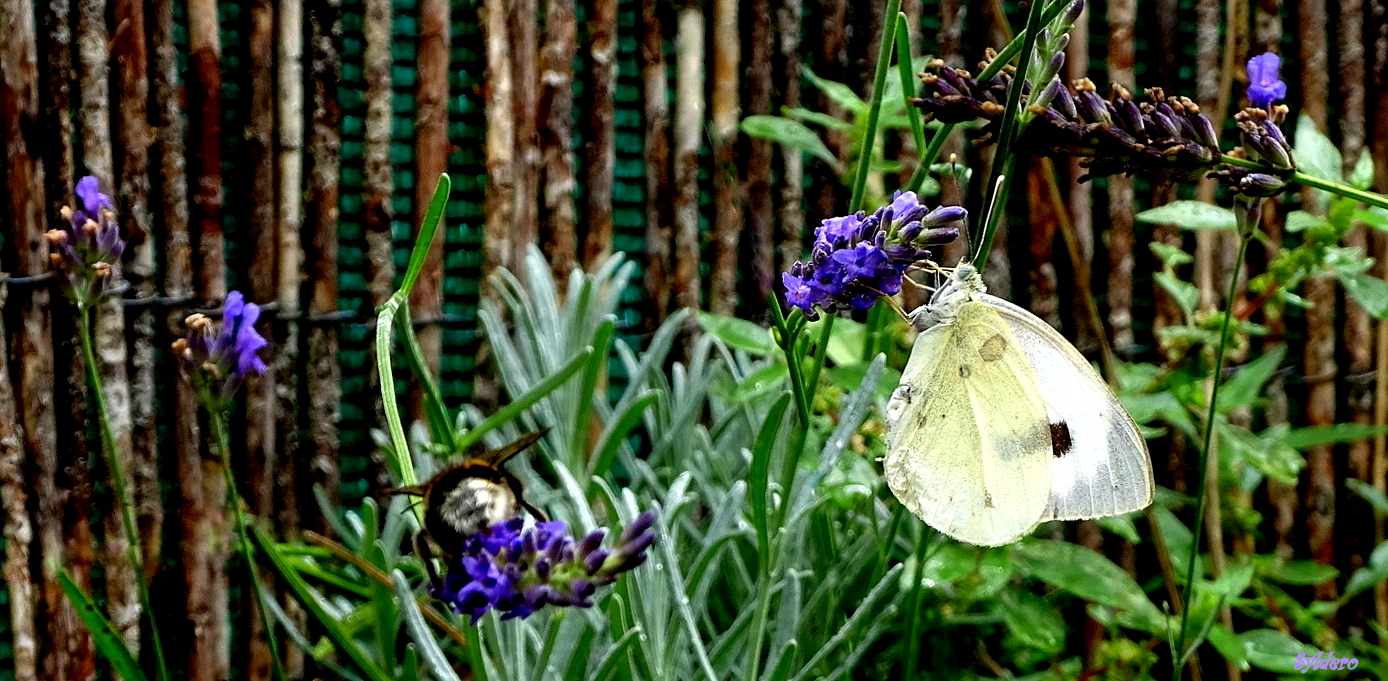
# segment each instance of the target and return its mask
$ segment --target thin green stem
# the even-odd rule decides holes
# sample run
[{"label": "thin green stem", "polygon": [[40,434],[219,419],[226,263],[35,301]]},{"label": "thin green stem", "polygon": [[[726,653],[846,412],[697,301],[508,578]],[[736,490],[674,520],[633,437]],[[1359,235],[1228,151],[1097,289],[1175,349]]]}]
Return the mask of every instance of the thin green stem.
[{"label": "thin green stem", "polygon": [[265,629],[265,639],[269,648],[277,678],[283,681],[287,681],[288,676],[282,664],[277,638],[274,634],[274,622],[264,600],[265,591],[256,566],[250,537],[247,528],[249,524],[230,463],[230,438],[224,411],[213,407],[213,400],[204,399],[203,404],[208,409],[209,418],[227,487],[228,501],[233,507],[238,537],[238,548],[254,588],[256,603],[262,618]]},{"label": "thin green stem", "polygon": [[1173,681],[1179,681],[1186,658],[1186,632],[1190,613],[1194,606],[1191,599],[1205,518],[1207,499],[1210,492],[1206,485],[1205,467],[1210,456],[1225,354],[1234,315],[1233,306],[1238,290],[1238,274],[1242,268],[1254,228],[1249,228],[1241,235],[1239,249],[1233,266],[1230,271],[1230,282],[1221,324],[1220,340],[1216,350],[1212,386],[1204,425],[1203,442],[1200,453],[1198,493],[1192,544],[1182,596],[1183,607],[1176,649],[1180,658],[1173,661]]},{"label": "thin green stem", "polygon": [[[880,40],[878,57],[875,69],[867,120],[848,210],[850,214],[858,211],[861,207],[864,197],[866,182],[870,167],[887,77],[890,70],[890,62],[894,40],[894,32],[884,30]],[[888,0],[884,17],[894,17],[899,13],[900,0]]]},{"label": "thin green stem", "polygon": [[127,544],[127,554],[133,570],[138,594],[148,625],[156,666],[157,678],[163,681],[169,678],[158,628],[151,604],[135,518],[134,501],[126,484],[125,470],[118,451],[92,339],[91,303],[78,302],[79,338],[88,384],[92,393],[97,413],[102,449],[112,480],[113,487],[121,513]]},{"label": "thin green stem", "polygon": [[[1291,181],[1353,199],[1372,206],[1388,209],[1388,196],[1359,189],[1342,183],[1326,180],[1312,176],[1300,171],[1294,171],[1290,179]],[[1281,171],[1258,162],[1225,154],[1221,160],[1224,164],[1245,168],[1264,171],[1274,175]]]},{"label": "thin green stem", "polygon": [[914,70],[914,55],[911,48],[911,38],[908,17],[904,12],[898,12],[895,24],[895,41],[899,76],[904,106],[917,151],[925,149],[926,144],[921,116],[913,101],[917,92]]},{"label": "thin green stem", "polygon": [[[1021,102],[1031,62],[1035,52],[1036,38],[1045,23],[1041,3],[1036,1],[1031,7],[1023,33],[1016,71],[1009,89],[994,157],[992,172],[987,187],[990,193],[984,205],[988,207],[981,229],[981,237],[974,261],[980,268],[986,266],[1000,216],[1004,213],[1009,187],[1013,179],[1014,156],[1012,147],[1021,127]],[[1040,84],[1033,84],[1038,89]]]}]

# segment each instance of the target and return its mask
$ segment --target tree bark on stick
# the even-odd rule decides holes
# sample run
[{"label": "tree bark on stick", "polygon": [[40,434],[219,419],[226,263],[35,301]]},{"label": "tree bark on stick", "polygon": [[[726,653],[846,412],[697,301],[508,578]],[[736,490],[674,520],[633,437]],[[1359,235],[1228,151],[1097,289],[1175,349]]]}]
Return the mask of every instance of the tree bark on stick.
[{"label": "tree bark on stick", "polygon": [[223,203],[223,179],[221,173],[222,88],[220,28],[216,0],[189,0],[187,7],[189,48],[188,95],[191,127],[196,131],[190,172],[193,178],[193,206],[192,219],[196,265],[199,271],[197,294],[205,304],[220,301],[226,296],[224,242],[221,223]]},{"label": "tree bark on stick", "polygon": [[583,266],[592,271],[603,262],[612,249],[612,205],[615,163],[615,92],[618,69],[616,50],[618,0],[593,0],[591,17],[588,24],[591,61],[591,74],[587,112],[587,140],[584,147],[583,181],[585,190]]},{"label": "tree bark on stick", "polygon": [[[1364,3],[1360,0],[1344,0],[1339,6],[1338,45],[1338,73],[1340,80],[1339,125],[1344,176],[1348,176],[1361,156],[1366,153],[1365,94]],[[1369,425],[1373,423],[1373,395],[1370,382],[1355,380],[1361,376],[1371,376],[1374,368],[1374,328],[1368,313],[1354,301],[1347,300],[1344,307],[1343,345],[1348,356],[1347,374],[1354,378],[1348,388],[1347,403],[1353,423]],[[1373,482],[1372,445],[1368,438],[1348,443],[1347,474],[1369,485]],[[1375,545],[1372,533],[1350,532],[1341,537],[1340,548],[1350,571],[1363,567]],[[1339,518],[1357,528],[1375,525],[1373,508],[1358,495],[1346,495],[1342,498]],[[1372,254],[1368,233],[1363,225],[1356,225],[1346,236],[1346,245],[1359,248],[1364,254]],[[1353,618],[1356,626],[1371,617],[1367,599],[1359,599],[1351,611],[1342,611],[1342,616]]]},{"label": "tree bark on stick", "polygon": [[705,104],[704,95],[704,52],[705,30],[702,7],[692,0],[685,0],[678,11],[676,43],[676,92],[674,122],[674,214],[675,234],[674,285],[676,305],[681,308],[699,308],[701,299],[699,211],[699,149],[702,139]]},{"label": "tree bark on stick", "polygon": [[[1071,157],[1065,165],[1068,171],[1069,185],[1066,194],[1066,210],[1073,225],[1079,250],[1079,256],[1084,262],[1083,270],[1092,273],[1095,253],[1093,211],[1093,183],[1079,181],[1086,171],[1080,165],[1080,159]],[[1068,83],[1087,77],[1090,51],[1089,26],[1091,11],[1086,8],[1070,32],[1070,41],[1066,51],[1065,77]],[[1100,320],[1098,327],[1091,330],[1092,324],[1079,323],[1075,330],[1076,346],[1083,351],[1095,347],[1100,342],[1096,335],[1107,333]],[[1071,302],[1077,319],[1082,319],[1088,306],[1093,304],[1093,277],[1074,289],[1075,297]],[[1088,292],[1088,299],[1080,299]]]},{"label": "tree bark on stick", "polygon": [[[4,249],[22,254],[3,268],[17,277],[48,271],[40,238],[46,223],[68,201],[73,180],[73,131],[70,87],[76,76],[72,67],[70,6],[63,0],[44,5],[42,45],[35,45],[33,5],[25,2],[0,2],[0,29],[17,40],[7,40],[0,55],[0,137],[4,140],[7,162],[5,217],[0,224],[9,224],[8,244],[32,244],[32,249]],[[82,641],[76,614],[57,585],[55,566],[64,559],[63,513],[69,493],[59,483],[61,465],[57,454],[54,333],[50,317],[51,295],[47,287],[20,289],[11,322],[16,334],[10,349],[23,360],[16,367],[19,415],[37,501],[35,522],[42,579],[37,602],[40,673],[47,679],[75,679],[69,664],[70,654]],[[44,62],[42,91],[37,92],[36,49],[53,58]],[[33,165],[41,159],[43,167]]]},{"label": "tree bark on stick", "polygon": [[[802,255],[806,219],[804,209],[804,165],[802,152],[788,145],[780,145],[781,174],[777,183],[779,238],[779,260],[776,271],[786,271]],[[781,106],[791,108],[800,107],[802,67],[800,57],[802,0],[779,0],[776,7],[777,57],[777,71],[780,77]]]},{"label": "tree bark on stick", "polygon": [[[249,240],[257,256],[245,259],[245,293],[249,299],[262,304],[278,300],[279,247],[275,137],[276,109],[275,53],[276,49],[275,8],[270,0],[255,0],[249,4],[249,30],[246,35],[249,100],[249,113],[244,131],[248,166]],[[244,459],[232,458],[232,466],[242,468],[234,477],[245,482],[239,490],[254,515],[269,517],[274,511],[274,476],[278,458],[284,454],[280,448],[277,390],[280,374],[289,370],[278,350],[289,346],[280,334],[281,324],[262,320],[262,332],[275,351],[264,373],[246,380]],[[273,664],[253,589],[242,589],[237,608],[248,616],[241,620],[247,656],[240,666],[251,681],[269,679]],[[246,580],[244,574],[237,574],[237,581]]]},{"label": "tree bark on stick", "polygon": [[[1373,110],[1380,112],[1388,110],[1388,3],[1383,0],[1369,0],[1369,24],[1365,41],[1372,45],[1367,85],[1374,95]],[[1375,324],[1375,352],[1373,422],[1380,426],[1388,424],[1388,322],[1379,319]],[[1388,162],[1378,163],[1378,159],[1388,159],[1388,118],[1380,115],[1370,118],[1371,129],[1367,139],[1368,151],[1375,160],[1374,191],[1388,193]],[[1372,456],[1372,485],[1381,492],[1388,488],[1388,436],[1381,434],[1374,438]],[[1388,239],[1376,231],[1370,235],[1370,253],[1377,261],[1376,276],[1388,279]],[[1379,582],[1374,589],[1375,617],[1380,626],[1388,626],[1388,585]],[[1385,540],[1384,514],[1376,511],[1374,515],[1374,540],[1376,545]]]},{"label": "tree bark on stick", "polygon": [[[516,135],[514,212],[513,217],[512,261],[519,275],[525,270],[520,268],[530,248],[538,243],[538,217],[540,154],[537,134],[538,96],[538,0],[512,0],[511,32],[513,80],[513,117]],[[613,90],[615,90],[615,46],[613,53]],[[615,8],[612,19],[615,45]],[[610,221],[610,199],[606,212]],[[615,142],[615,131],[611,135]]]},{"label": "tree bark on stick", "polygon": [[393,184],[390,152],[393,111],[390,43],[391,39],[392,3],[388,0],[365,0],[362,29],[364,44],[364,77],[367,87],[365,96],[366,110],[363,149],[364,175],[363,202],[363,221],[366,233],[367,255],[370,271],[367,287],[374,307],[384,304],[392,293],[394,276],[392,231],[393,211],[392,204]]},{"label": "tree bark on stick", "polygon": [[714,221],[714,256],[710,290],[710,309],[716,314],[733,316],[737,305],[737,277],[739,266],[739,248],[742,220],[738,195],[738,165],[735,146],[738,135],[740,39],[738,32],[738,0],[714,0],[712,4],[713,79],[710,100],[711,133],[714,159],[713,187]]},{"label": "tree bark on stick", "polygon": [[674,228],[672,215],[669,98],[664,43],[665,3],[655,0],[641,0],[641,29],[640,62],[645,127],[644,135],[646,244],[646,264],[644,278],[645,294],[653,310],[647,321],[647,329],[654,331],[670,313],[672,253]]},{"label": "tree bark on stick", "polygon": [[[119,88],[117,131],[121,156],[117,166],[116,190],[122,229],[131,242],[126,276],[139,299],[155,295],[153,231],[150,203],[149,150],[153,141],[148,110],[149,92],[149,61],[145,30],[145,4],[134,0],[115,0],[114,13],[117,26],[121,27],[112,41],[112,54],[118,70],[116,81]],[[140,308],[132,324],[132,351],[130,363],[133,464],[131,470],[136,507],[136,520],[146,574],[135,578],[151,579],[159,562],[163,513],[157,462],[158,458],[155,365],[155,313],[151,307]]]},{"label": "tree bark on stick", "polygon": [[[76,40],[82,115],[79,128],[83,147],[83,163],[102,188],[114,192],[115,181],[111,129],[109,36],[106,23],[106,0],[79,0]],[[93,333],[99,374],[103,383],[114,450],[105,454],[120,460],[123,473],[129,478],[133,463],[130,387],[126,367],[125,311],[120,297],[106,296],[97,304]],[[140,606],[133,565],[129,562],[128,543],[119,499],[109,492],[103,504],[104,545],[101,557],[106,569],[107,613],[118,633],[135,652],[139,649]],[[118,263],[114,263],[113,286],[123,272]],[[134,489],[133,479],[124,480],[125,489]],[[110,476],[116,472],[106,465],[101,467]],[[125,234],[133,242],[137,235]],[[93,411],[90,418],[100,417]]]},{"label": "tree bark on stick", "polygon": [[[1114,176],[1109,179],[1109,227],[1107,234],[1110,265],[1108,285],[1108,319],[1115,348],[1121,351],[1134,347],[1135,342],[1132,328],[1133,280],[1135,267],[1134,200],[1132,181],[1128,177]],[[1112,84],[1120,84],[1130,89],[1134,87],[1133,65],[1135,60],[1134,27],[1136,11],[1134,0],[1111,0],[1107,6],[1109,33],[1109,78]]]},{"label": "tree bark on stick", "polygon": [[[309,441],[308,466],[287,469],[280,488],[307,502],[313,483],[322,486],[330,501],[337,502],[340,481],[338,435],[341,402],[340,369],[337,354],[339,340],[337,326],[323,317],[338,310],[338,236],[340,148],[340,109],[337,92],[341,68],[341,33],[338,0],[312,0],[308,5],[311,34],[311,61],[312,115],[308,141],[310,168],[307,179],[306,266],[308,277],[308,313],[311,323],[307,336],[308,367],[305,385]],[[328,531],[327,523],[317,512],[305,512],[301,527],[323,533]],[[286,503],[286,514],[295,506]],[[305,511],[315,506],[305,503]]]},{"label": "tree bark on stick", "polygon": [[269,511],[278,519],[281,532],[293,537],[301,528],[299,506],[300,497],[296,488],[295,473],[301,442],[297,434],[305,408],[315,397],[300,400],[300,388],[304,379],[299,357],[301,353],[301,286],[305,278],[302,234],[304,227],[304,106],[306,86],[303,69],[304,45],[304,0],[285,0],[277,6],[276,19],[277,67],[277,164],[279,188],[277,202],[278,271],[276,277],[277,299],[280,309],[280,335],[284,340],[277,353],[275,372],[279,379],[276,390],[280,420],[277,430],[279,455],[267,469],[273,502]]},{"label": "tree bark on stick", "polygon": [[[1326,278],[1310,278],[1304,286],[1304,296],[1314,306],[1306,311],[1306,343],[1303,358],[1303,371],[1308,383],[1306,410],[1309,426],[1335,424],[1336,400],[1335,378],[1339,369],[1335,358],[1336,336],[1335,316],[1336,288],[1334,281]],[[1325,0],[1300,0],[1298,5],[1300,50],[1300,72],[1302,84],[1302,111],[1323,131],[1327,130],[1328,113],[1327,90],[1329,85],[1327,48],[1325,43],[1326,15]],[[1336,470],[1332,445],[1312,447],[1307,454],[1306,524],[1309,550],[1312,558],[1327,565],[1335,565]],[[1334,579],[1313,588],[1318,600],[1333,600],[1338,590]],[[1322,211],[1312,189],[1304,188],[1302,197],[1305,207],[1314,211]]]},{"label": "tree bark on stick", "polygon": [[512,267],[515,191],[515,126],[513,112],[513,73],[508,26],[510,0],[489,0],[480,10],[483,41],[486,45],[486,70],[485,74],[486,158],[487,181],[484,202],[485,214],[482,279],[484,283],[497,267]]},{"label": "tree bark on stick", "polygon": [[[541,158],[543,205],[541,238],[557,285],[562,289],[570,272],[578,265],[578,245],[576,230],[574,154],[572,121],[574,109],[573,80],[573,62],[577,49],[576,0],[545,0],[545,37],[540,63],[538,130]],[[648,89],[646,98],[648,108],[651,100]],[[661,93],[665,88],[662,71]]]},{"label": "tree bark on stick", "polygon": [[[819,44],[818,75],[829,80],[847,82],[847,25],[849,4],[848,0],[820,0],[821,20],[820,33],[816,40]],[[822,163],[814,164],[815,178],[813,183],[817,188],[814,221],[841,214],[846,208],[848,194],[845,184],[846,177],[840,177],[837,170]],[[842,132],[829,129],[824,136],[826,145],[834,156],[842,162],[844,168],[851,168],[848,136]],[[824,93],[818,92],[818,110],[842,120],[846,115],[842,107]],[[952,3],[957,7],[957,0],[944,0],[941,4],[942,25],[948,22],[948,5]]]},{"label": "tree bark on stick", "polygon": [[[4,581],[8,592],[12,653],[11,665],[16,681],[37,681],[39,640],[35,625],[35,595],[29,567],[30,545],[34,537],[28,509],[29,486],[25,472],[25,451],[13,386],[9,373],[9,361],[0,362],[0,507],[4,514],[3,533],[6,548],[3,567]],[[8,291],[6,284],[0,283],[0,357],[9,357],[7,335],[3,314]]]},{"label": "tree bark on stick", "polygon": [[[450,44],[450,3],[446,0],[425,0],[419,4],[419,28],[417,62],[416,119],[416,176],[413,226],[421,225],[429,206],[438,177],[446,171],[450,146],[448,135],[448,87]],[[446,229],[441,228],[435,234],[418,280],[410,298],[413,319],[424,321],[437,319],[443,313],[444,283],[443,246]],[[442,330],[436,323],[430,323],[417,328],[417,338],[428,370],[438,376],[442,351]],[[413,416],[417,421],[426,418],[423,391],[417,387],[411,393]]]},{"label": "tree bark on stick", "polygon": [[[775,254],[775,206],[771,186],[774,146],[770,140],[749,137],[745,139],[746,153],[745,189],[747,226],[752,245],[751,276],[744,285],[749,303],[760,304],[777,284]],[[749,30],[746,35],[748,57],[744,75],[746,99],[746,114],[751,115],[768,115],[773,113],[773,47],[777,34],[770,0],[749,0],[746,20]]]}]

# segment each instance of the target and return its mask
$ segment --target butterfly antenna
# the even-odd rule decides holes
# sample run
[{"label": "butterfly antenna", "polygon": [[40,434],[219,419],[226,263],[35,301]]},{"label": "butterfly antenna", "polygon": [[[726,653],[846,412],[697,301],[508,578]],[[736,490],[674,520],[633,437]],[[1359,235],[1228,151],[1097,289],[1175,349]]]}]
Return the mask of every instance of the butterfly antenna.
[{"label": "butterfly antenna", "polygon": [[999,175],[994,184],[988,205],[986,206],[981,224],[984,231],[980,236],[978,243],[971,245],[974,249],[961,264],[973,263],[980,254],[978,250],[988,238],[989,225],[994,224],[993,215],[1000,207],[1001,188],[1006,178],[1006,175]]}]

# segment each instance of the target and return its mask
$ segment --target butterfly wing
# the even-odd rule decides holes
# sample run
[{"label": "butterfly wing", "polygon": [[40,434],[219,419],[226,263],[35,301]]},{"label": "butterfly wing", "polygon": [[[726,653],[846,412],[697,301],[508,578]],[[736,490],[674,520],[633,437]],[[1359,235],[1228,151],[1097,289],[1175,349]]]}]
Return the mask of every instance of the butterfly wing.
[{"label": "butterfly wing", "polygon": [[1056,330],[1031,313],[1007,301],[983,293],[979,300],[998,312],[1012,332],[1034,374],[1049,416],[1055,457],[1052,497],[1045,519],[1085,519],[1119,514],[1147,507],[1153,498],[1153,482],[1150,460],[1145,440],[1130,416],[1089,362]]},{"label": "butterfly wing", "polygon": [[1019,348],[1010,328],[996,312],[982,303],[965,302],[952,321],[924,331],[917,338],[901,383],[888,407],[889,442],[883,468],[890,488],[906,507],[930,525],[959,540],[981,545],[998,545],[1012,542],[1030,532],[1040,521],[1052,497],[1047,486],[1036,481],[1051,479],[1053,464],[1047,418],[1029,363]]}]

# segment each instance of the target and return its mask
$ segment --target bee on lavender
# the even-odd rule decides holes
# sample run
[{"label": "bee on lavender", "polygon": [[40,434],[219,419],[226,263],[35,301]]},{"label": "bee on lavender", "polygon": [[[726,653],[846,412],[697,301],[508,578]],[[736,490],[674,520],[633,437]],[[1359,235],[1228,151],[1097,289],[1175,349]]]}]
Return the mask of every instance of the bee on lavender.
[{"label": "bee on lavender", "polygon": [[[420,497],[424,504],[424,530],[446,557],[451,558],[459,552],[465,540],[488,527],[518,516],[523,509],[542,521],[546,516],[524,500],[521,481],[503,468],[507,461],[536,443],[546,434],[546,430],[527,434],[500,448],[450,466],[419,485],[392,489],[389,493]],[[423,556],[427,548],[420,542],[417,547]]]}]

